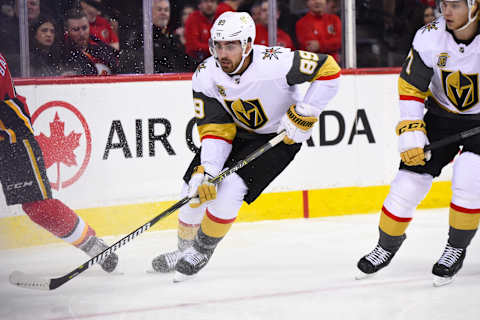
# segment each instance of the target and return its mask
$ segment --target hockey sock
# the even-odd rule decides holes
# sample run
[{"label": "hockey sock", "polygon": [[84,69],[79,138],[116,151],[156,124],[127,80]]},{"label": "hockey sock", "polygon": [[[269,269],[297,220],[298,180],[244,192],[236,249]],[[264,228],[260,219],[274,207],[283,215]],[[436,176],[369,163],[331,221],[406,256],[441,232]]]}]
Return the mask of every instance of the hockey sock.
[{"label": "hockey sock", "polygon": [[22,204],[22,208],[32,221],[36,223],[59,238],[76,246],[80,246],[91,236],[95,236],[95,231],[88,225],[72,210],[60,201],[56,199],[49,199],[39,201],[26,203]]},{"label": "hockey sock", "polygon": [[185,223],[180,220],[178,222],[178,228],[177,232],[178,238],[178,248],[183,251],[187,247],[191,246],[192,243],[195,238],[195,237],[200,226],[199,224],[189,224]]},{"label": "hockey sock", "polygon": [[449,231],[449,238],[448,242],[452,247],[459,248],[465,248],[469,245],[477,230],[479,225],[480,217],[480,209],[470,209],[461,207],[451,203],[450,206],[449,222],[450,226]]},{"label": "hockey sock", "polygon": [[381,230],[385,233],[390,236],[400,236],[404,235],[407,228],[412,218],[399,217],[395,215],[389,211],[383,205],[382,209],[379,226]]}]

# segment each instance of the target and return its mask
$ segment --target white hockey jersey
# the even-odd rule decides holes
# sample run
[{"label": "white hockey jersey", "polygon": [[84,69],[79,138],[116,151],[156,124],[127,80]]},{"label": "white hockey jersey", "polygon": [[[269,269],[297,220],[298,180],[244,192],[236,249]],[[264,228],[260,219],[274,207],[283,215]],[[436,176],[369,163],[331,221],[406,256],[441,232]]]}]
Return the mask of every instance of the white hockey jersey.
[{"label": "white hockey jersey", "polygon": [[230,141],[234,139],[237,127],[260,134],[276,133],[281,118],[286,112],[290,106],[298,102],[301,96],[297,85],[304,82],[318,80],[326,81],[339,77],[340,69],[335,61],[331,56],[301,51],[291,51],[287,48],[269,47],[254,45],[252,61],[242,75],[230,76],[223,71],[212,56],[199,65],[192,78],[192,84],[195,112],[200,138],[212,137]]},{"label": "white hockey jersey", "polygon": [[406,60],[399,81],[400,107],[402,107],[402,101],[413,100],[423,103],[427,96],[434,101],[435,106],[451,113],[464,114],[480,114],[479,91],[480,53],[480,37],[478,33],[470,44],[456,43],[453,34],[446,29],[445,18],[441,17],[417,31],[412,47]]}]

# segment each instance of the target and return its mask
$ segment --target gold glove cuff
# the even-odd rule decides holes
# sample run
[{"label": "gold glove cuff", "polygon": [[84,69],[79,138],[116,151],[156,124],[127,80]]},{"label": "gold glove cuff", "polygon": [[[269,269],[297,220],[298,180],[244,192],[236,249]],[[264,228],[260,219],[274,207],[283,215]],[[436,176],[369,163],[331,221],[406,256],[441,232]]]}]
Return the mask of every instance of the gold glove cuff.
[{"label": "gold glove cuff", "polygon": [[307,116],[302,116],[297,113],[295,109],[295,105],[293,105],[288,109],[287,114],[288,118],[292,121],[295,126],[302,130],[306,131],[312,128],[315,123],[315,122],[319,120],[315,117]]},{"label": "gold glove cuff", "polygon": [[396,128],[396,132],[398,136],[399,135],[405,132],[410,131],[422,131],[426,136],[426,125],[424,121],[422,120],[404,120],[399,122]]}]

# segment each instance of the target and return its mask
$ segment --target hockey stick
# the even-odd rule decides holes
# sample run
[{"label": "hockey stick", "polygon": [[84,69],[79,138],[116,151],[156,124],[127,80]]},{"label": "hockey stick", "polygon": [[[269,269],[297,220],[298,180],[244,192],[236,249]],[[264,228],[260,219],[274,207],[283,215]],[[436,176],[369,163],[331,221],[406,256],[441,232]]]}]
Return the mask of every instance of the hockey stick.
[{"label": "hockey stick", "polygon": [[424,152],[433,150],[438,148],[443,147],[452,143],[458,142],[462,140],[478,134],[480,134],[480,127],[474,127],[474,128],[458,133],[438,141],[436,141],[424,147]]},{"label": "hockey stick", "polygon": [[[93,265],[117,250],[150,228],[162,219],[168,216],[189,202],[193,197],[185,197],[146,223],[130,233],[97,255],[67,274],[57,278],[44,278],[23,273],[19,271],[12,272],[9,278],[9,282],[14,285],[25,288],[41,290],[52,290],[57,288],[80,274]],[[282,141],[286,134],[284,130],[249,155],[244,159],[237,162],[230,168],[222,172],[217,176],[209,181],[212,183],[218,184],[231,174],[237,171]]]}]

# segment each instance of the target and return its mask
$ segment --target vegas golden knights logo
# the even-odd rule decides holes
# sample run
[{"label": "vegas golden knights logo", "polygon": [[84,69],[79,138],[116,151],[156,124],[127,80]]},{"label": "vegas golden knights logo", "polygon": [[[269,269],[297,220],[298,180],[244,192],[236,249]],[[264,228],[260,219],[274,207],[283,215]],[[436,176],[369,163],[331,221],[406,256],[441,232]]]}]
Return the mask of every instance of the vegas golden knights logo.
[{"label": "vegas golden knights logo", "polygon": [[248,127],[252,129],[257,129],[263,126],[268,120],[259,99],[244,100],[238,99],[234,101],[230,100],[224,100],[226,104],[235,118],[244,124]]},{"label": "vegas golden knights logo", "polygon": [[438,58],[437,65],[440,68],[444,68],[446,66],[447,60],[449,57],[448,53],[440,53]]},{"label": "vegas golden knights logo", "polygon": [[478,74],[465,74],[459,71],[453,72],[454,71],[441,70],[442,78],[442,83],[445,94],[453,105],[460,111],[465,111],[476,105],[479,101]]}]

